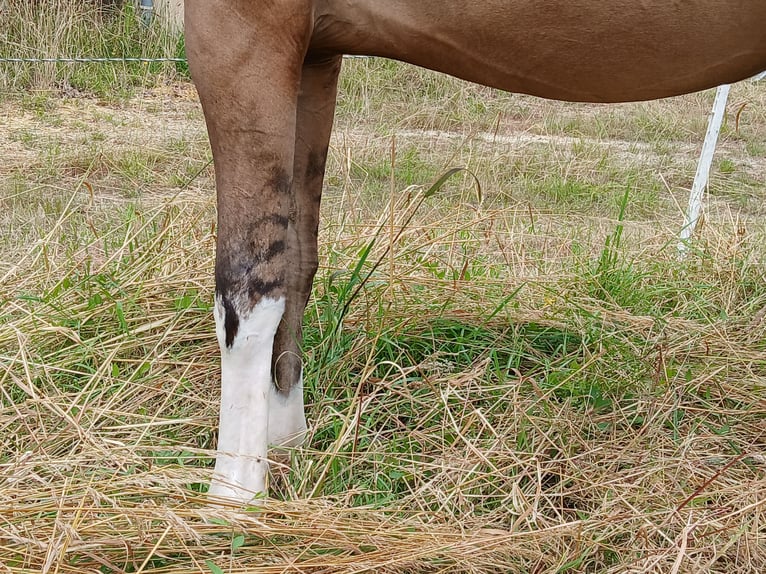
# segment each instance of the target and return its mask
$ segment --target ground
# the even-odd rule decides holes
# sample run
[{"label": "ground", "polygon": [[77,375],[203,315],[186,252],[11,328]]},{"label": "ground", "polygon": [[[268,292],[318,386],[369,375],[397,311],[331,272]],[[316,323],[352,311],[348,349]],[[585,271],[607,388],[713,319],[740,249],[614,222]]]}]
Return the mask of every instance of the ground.
[{"label": "ground", "polygon": [[[379,59],[346,62],[323,202],[321,266],[306,317],[306,378],[310,437],[273,476],[272,497],[258,514],[210,508],[203,502],[215,440],[218,363],[211,311],[215,231],[213,174],[201,112],[192,85],[178,81],[117,100],[42,94],[4,98],[0,104],[0,406],[0,572],[763,572],[766,568],[766,287],[765,277],[766,99],[764,84],[740,84],[734,89],[714,166],[704,221],[685,260],[678,259],[677,239],[712,99],[710,92],[659,102],[609,106],[555,103],[493,91]],[[432,183],[453,167],[466,167],[425,197]]]}]

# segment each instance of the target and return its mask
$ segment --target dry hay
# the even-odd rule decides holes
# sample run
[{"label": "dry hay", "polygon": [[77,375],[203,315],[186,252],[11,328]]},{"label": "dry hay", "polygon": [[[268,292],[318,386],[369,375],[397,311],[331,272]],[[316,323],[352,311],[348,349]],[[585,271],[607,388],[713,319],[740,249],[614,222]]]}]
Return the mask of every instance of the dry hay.
[{"label": "dry hay", "polygon": [[[309,349],[311,431],[307,446],[292,453],[292,470],[276,465],[271,498],[258,513],[210,507],[202,494],[209,472],[217,419],[217,357],[210,308],[214,231],[211,198],[194,191],[161,193],[129,210],[130,200],[93,194],[79,172],[46,190],[64,195],[54,221],[41,208],[29,214],[21,210],[4,214],[9,226],[24,212],[39,229],[25,245],[7,245],[0,263],[0,573],[221,572],[351,573],[766,572],[766,299],[756,286],[762,281],[762,235],[752,221],[741,231],[737,211],[723,209],[717,225],[706,226],[700,238],[707,251],[698,267],[678,268],[665,247],[673,241],[673,225],[661,219],[625,223],[633,254],[665,270],[658,287],[679,291],[676,306],[660,318],[632,311],[583,291],[583,270],[573,254],[578,244],[587,260],[597,257],[616,220],[595,212],[575,217],[510,201],[510,205],[478,201],[471,184],[413,219],[397,240],[396,259],[389,268],[384,239],[370,257],[385,257],[378,274],[352,307],[344,334],[350,338],[340,357],[327,359],[333,348]],[[575,366],[551,385],[538,367],[549,354],[528,352],[536,367],[499,372],[488,355],[480,354],[466,366],[439,352],[408,365],[376,357],[376,344],[407,329],[426,340],[434,310],[449,301],[451,317],[466,325],[483,325],[500,340],[528,325],[584,335],[596,329]],[[385,239],[389,214],[373,217],[360,197],[329,197],[321,250],[324,267],[308,317],[311,330],[328,331],[325,301],[332,294],[329,277],[343,276],[358,261],[360,246],[382,230]],[[592,367],[616,392],[631,392],[604,406],[558,392]],[[513,305],[486,323],[486,301],[494,305],[519,286],[525,286]],[[715,322],[697,318],[689,307],[711,305],[727,316]],[[466,262],[486,261],[486,278],[464,280]],[[415,190],[400,194],[396,228],[406,220]],[[449,273],[439,278],[428,270],[434,261]],[[713,285],[704,297],[694,295],[695,284]],[[210,190],[209,170],[194,184]],[[334,148],[342,165],[347,149]]]}]

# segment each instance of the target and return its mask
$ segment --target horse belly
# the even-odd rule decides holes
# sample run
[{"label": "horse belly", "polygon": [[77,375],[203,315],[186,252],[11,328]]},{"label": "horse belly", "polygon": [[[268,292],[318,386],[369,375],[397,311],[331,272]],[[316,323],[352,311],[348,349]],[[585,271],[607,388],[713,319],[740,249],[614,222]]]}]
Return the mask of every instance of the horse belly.
[{"label": "horse belly", "polygon": [[354,2],[331,0],[317,3],[317,24],[312,48],[355,54],[377,55],[401,60],[493,87],[555,99],[578,101],[625,101],[651,99],[684,93],[739,80],[766,69],[766,0],[487,0],[480,2],[421,0],[365,0]]}]

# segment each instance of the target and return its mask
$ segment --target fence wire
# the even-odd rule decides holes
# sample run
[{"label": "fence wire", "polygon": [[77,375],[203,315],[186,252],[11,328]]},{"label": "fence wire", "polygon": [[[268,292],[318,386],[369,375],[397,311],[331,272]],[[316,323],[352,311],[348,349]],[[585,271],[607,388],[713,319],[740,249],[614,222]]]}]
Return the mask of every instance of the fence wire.
[{"label": "fence wire", "polygon": [[45,58],[22,58],[0,57],[0,63],[137,63],[135,62],[144,63],[167,62],[181,63],[186,62],[186,58],[160,58],[124,57],[120,58],[104,57],[97,57]]},{"label": "fence wire", "polygon": [[[155,58],[133,57],[62,57],[44,58],[0,57],[0,63],[104,63],[187,63],[187,58],[175,58],[169,57]],[[343,59],[369,59],[373,56],[349,55],[345,55]]]}]

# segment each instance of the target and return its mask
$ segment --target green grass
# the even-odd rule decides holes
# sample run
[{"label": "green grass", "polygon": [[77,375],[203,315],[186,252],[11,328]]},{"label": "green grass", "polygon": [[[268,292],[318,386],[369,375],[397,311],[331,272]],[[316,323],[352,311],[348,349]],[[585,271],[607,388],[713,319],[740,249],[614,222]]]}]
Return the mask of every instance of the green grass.
[{"label": "green grass", "polygon": [[[217,427],[218,355],[211,317],[215,236],[213,178],[201,114],[188,84],[162,85],[134,99],[58,98],[53,94],[5,97],[0,116],[16,118],[0,140],[6,159],[0,183],[0,560],[13,574],[42,570],[47,561],[61,572],[269,572],[294,566],[308,572],[608,572],[643,571],[761,572],[766,564],[763,547],[764,493],[763,425],[766,384],[766,290],[762,218],[763,166],[751,150],[764,133],[762,86],[737,86],[734,99],[750,102],[736,131],[724,132],[705,220],[685,261],[678,260],[675,241],[706,117],[710,94],[618,108],[555,104],[478,88],[398,64],[376,61],[347,61],[328,170],[320,245],[321,267],[305,317],[305,384],[310,433],[305,445],[290,452],[290,467],[275,465],[271,496],[260,514],[204,506]],[[422,202],[433,182],[454,166],[468,166]],[[133,84],[130,74],[117,79],[114,90]]]},{"label": "green grass", "polygon": [[[125,2],[122,7],[102,10],[95,8],[95,3],[76,0],[48,0],[44,2],[30,2],[26,0],[8,0],[0,14],[0,27],[3,31],[3,41],[0,45],[0,58],[171,58],[183,56],[183,44],[177,35],[164,28],[159,19],[150,26],[143,25],[133,2]],[[187,73],[184,65],[173,63],[101,63],[81,64],[45,62],[41,63],[0,63],[0,94],[25,90],[38,92],[63,91],[69,95],[88,94],[109,98],[129,97],[138,86],[151,86]]]}]

